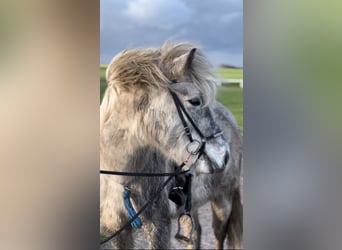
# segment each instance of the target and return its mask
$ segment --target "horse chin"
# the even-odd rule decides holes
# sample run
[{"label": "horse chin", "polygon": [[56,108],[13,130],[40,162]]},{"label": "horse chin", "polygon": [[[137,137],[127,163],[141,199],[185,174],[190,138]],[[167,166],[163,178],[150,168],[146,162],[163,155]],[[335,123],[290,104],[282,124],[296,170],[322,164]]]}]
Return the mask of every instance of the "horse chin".
[{"label": "horse chin", "polygon": [[219,167],[216,162],[210,161],[207,156],[203,155],[197,161],[195,165],[195,170],[197,174],[210,174],[219,173],[223,172],[225,168],[223,167]]},{"label": "horse chin", "polygon": [[212,165],[208,160],[209,159],[204,159],[207,157],[201,156],[197,161],[195,166],[195,170],[197,174],[213,174],[215,171]]}]

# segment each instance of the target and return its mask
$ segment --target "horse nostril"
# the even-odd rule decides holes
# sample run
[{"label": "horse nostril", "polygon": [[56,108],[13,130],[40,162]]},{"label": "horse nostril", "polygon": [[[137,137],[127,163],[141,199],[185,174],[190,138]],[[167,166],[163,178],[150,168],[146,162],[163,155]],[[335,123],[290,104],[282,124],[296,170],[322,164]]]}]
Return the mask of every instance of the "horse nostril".
[{"label": "horse nostril", "polygon": [[224,157],[224,165],[226,165],[228,163],[229,159],[229,154],[227,151]]}]

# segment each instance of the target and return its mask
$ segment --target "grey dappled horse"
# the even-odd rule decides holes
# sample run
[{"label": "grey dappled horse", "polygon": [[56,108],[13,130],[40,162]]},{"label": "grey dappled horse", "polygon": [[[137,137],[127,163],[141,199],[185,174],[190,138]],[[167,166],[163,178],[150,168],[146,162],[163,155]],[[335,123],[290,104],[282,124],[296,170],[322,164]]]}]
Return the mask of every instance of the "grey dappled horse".
[{"label": "grey dappled horse", "polygon": [[[214,232],[215,240],[215,249],[223,249],[225,239],[227,239],[227,245],[228,249],[242,249],[243,216],[242,199],[241,200],[242,192],[242,137],[237,123],[231,112],[225,108],[222,104],[215,102],[213,109],[214,119],[224,133],[224,138],[228,141],[230,150],[230,158],[223,173],[202,174],[208,169],[202,168],[205,163],[200,158],[195,165],[195,170],[192,185],[192,209],[191,213],[194,220],[194,231],[192,237],[192,242],[184,242],[189,249],[200,249],[201,237],[201,227],[198,215],[198,208],[210,201],[213,215],[212,227]],[[178,207],[178,213],[173,212],[173,217],[178,217],[182,211],[183,207]],[[183,231],[190,232],[191,225],[185,223]]]},{"label": "grey dappled horse", "polygon": [[[204,135],[210,135],[219,129],[212,116],[212,111],[215,93],[215,84],[212,77],[211,68],[202,52],[189,43],[172,44],[167,42],[160,48],[134,49],[123,51],[114,58],[108,67],[106,75],[108,86],[101,104],[100,113],[100,157],[101,169],[121,171],[158,173],[170,171],[169,165],[165,164],[165,158],[179,164],[187,159],[186,169],[193,166],[199,155],[194,155],[190,158],[186,148],[190,143],[170,92],[171,91],[177,95],[198,127]],[[132,177],[100,175],[100,228],[102,234],[108,235],[120,229],[129,219],[123,203],[122,194],[125,186],[131,190],[132,195],[131,199],[134,207],[138,209],[155,194],[165,177]],[[150,248],[157,249],[163,249],[170,248],[170,217],[168,191],[164,189],[157,201],[147,208],[141,216],[143,223],[142,229]],[[218,136],[206,142],[201,159],[201,169],[207,172],[221,172],[225,169],[228,158],[229,145],[223,136]],[[110,242],[110,247],[115,248],[126,249],[134,247],[134,232],[133,228],[128,228]],[[201,137],[190,127],[191,136],[196,140],[201,141]]]}]

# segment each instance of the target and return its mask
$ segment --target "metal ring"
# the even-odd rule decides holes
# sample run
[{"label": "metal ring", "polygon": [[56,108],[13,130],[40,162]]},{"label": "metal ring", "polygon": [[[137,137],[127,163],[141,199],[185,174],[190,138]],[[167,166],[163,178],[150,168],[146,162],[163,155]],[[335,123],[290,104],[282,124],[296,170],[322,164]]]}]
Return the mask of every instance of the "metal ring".
[{"label": "metal ring", "polygon": [[197,140],[193,140],[193,141],[189,143],[186,147],[187,152],[191,154],[192,155],[194,155],[198,154],[198,153],[202,146],[202,143],[201,142]]}]

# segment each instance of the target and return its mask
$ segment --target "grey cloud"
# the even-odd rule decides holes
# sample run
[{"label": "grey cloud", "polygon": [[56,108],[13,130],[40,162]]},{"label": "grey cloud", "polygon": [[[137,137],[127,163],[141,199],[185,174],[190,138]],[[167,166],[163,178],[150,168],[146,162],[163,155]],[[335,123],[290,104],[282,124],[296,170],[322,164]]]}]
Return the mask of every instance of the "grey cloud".
[{"label": "grey cloud", "polygon": [[138,23],[143,26],[158,27],[162,29],[171,29],[190,20],[193,11],[185,4],[179,0],[168,1],[170,0],[131,0],[128,4],[128,8],[123,11],[124,14],[132,20]]},{"label": "grey cloud", "polygon": [[[128,1],[122,0],[101,0],[101,63],[108,63],[115,54],[128,47],[158,46],[168,39],[176,41],[192,41],[201,45],[214,65],[227,63],[242,67],[242,0],[204,0],[200,1],[180,0],[175,1],[157,0],[149,0],[157,6],[147,7],[137,16],[133,15],[134,11],[128,12],[128,10],[133,7],[128,4],[134,3],[138,6],[147,0],[132,0]],[[170,2],[175,2],[171,6]],[[134,12],[139,13],[139,9]],[[143,13],[149,11],[151,13]]]}]

